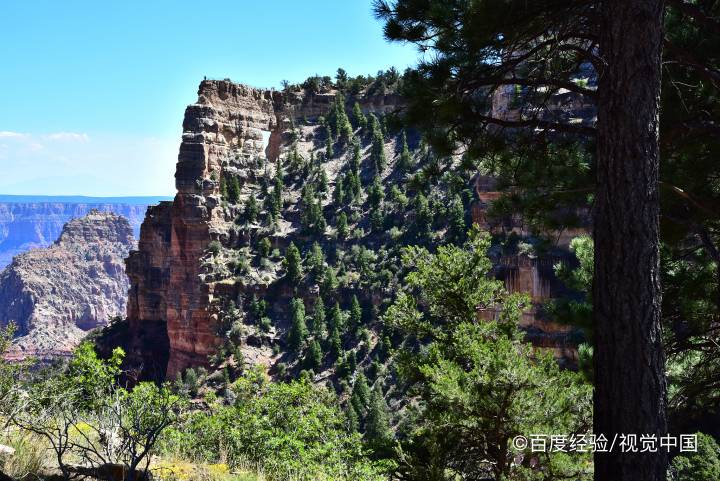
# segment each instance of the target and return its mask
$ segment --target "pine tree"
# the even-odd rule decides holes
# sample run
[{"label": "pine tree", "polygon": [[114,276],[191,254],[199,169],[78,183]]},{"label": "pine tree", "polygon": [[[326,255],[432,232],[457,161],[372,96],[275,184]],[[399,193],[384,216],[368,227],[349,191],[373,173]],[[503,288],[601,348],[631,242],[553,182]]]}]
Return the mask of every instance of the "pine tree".
[{"label": "pine tree", "polygon": [[229,366],[227,364],[223,370],[223,385],[226,387],[230,385],[231,381]]},{"label": "pine tree", "polygon": [[251,193],[247,199],[245,203],[245,207],[244,211],[245,217],[248,221],[253,222],[257,220],[258,214],[258,205],[255,196]]},{"label": "pine tree", "polygon": [[333,142],[332,141],[332,132],[330,126],[328,125],[326,129],[326,138],[324,143],[326,148],[325,155],[327,159],[329,159],[333,158],[334,154],[334,152],[332,146]]},{"label": "pine tree", "polygon": [[265,258],[269,257],[271,247],[272,247],[270,242],[268,238],[266,237],[261,240],[258,244],[258,250],[261,256]]},{"label": "pine tree", "polygon": [[177,373],[173,386],[172,390],[174,395],[184,397],[187,395],[187,391],[183,382],[182,375],[181,371]]},{"label": "pine tree", "polygon": [[350,167],[353,173],[357,175],[359,171],[361,163],[361,144],[359,140],[356,140],[353,144],[353,149],[352,158],[350,163]]},{"label": "pine tree", "polygon": [[317,192],[319,193],[323,193],[327,192],[328,186],[328,179],[326,171],[324,167],[321,167],[320,172],[318,188]]},{"label": "pine tree", "polygon": [[357,360],[355,351],[351,349],[346,356],[346,360],[351,374],[354,373],[357,368]]},{"label": "pine tree", "polygon": [[382,444],[389,441],[392,435],[389,428],[388,415],[388,407],[380,391],[377,389],[372,392],[370,408],[366,422],[365,429],[365,439],[374,444]]},{"label": "pine tree", "polygon": [[385,336],[379,347],[379,352],[378,352],[380,360],[384,362],[388,357],[391,351],[392,345],[388,336]]},{"label": "pine tree", "polygon": [[360,127],[363,115],[359,105],[357,101],[356,101],[353,107],[352,114],[352,123],[355,128],[356,128]]},{"label": "pine tree", "polygon": [[361,323],[362,311],[356,295],[354,295],[351,301],[349,323],[349,328],[354,331]]},{"label": "pine tree", "polygon": [[350,434],[358,432],[359,428],[359,417],[353,405],[349,404],[347,408],[346,414],[347,420],[347,430]]},{"label": "pine tree", "polygon": [[335,273],[334,269],[332,267],[328,267],[326,271],[322,286],[322,296],[329,296],[337,290],[338,286],[338,282]]},{"label": "pine tree", "polygon": [[312,369],[314,373],[319,373],[322,365],[322,352],[320,344],[317,340],[313,340],[310,344],[309,348],[304,360],[303,367],[308,370]]},{"label": "pine tree", "polygon": [[240,188],[239,183],[237,177],[231,177],[227,184],[227,198],[231,203],[237,203],[240,195]]},{"label": "pine tree", "polygon": [[385,152],[385,146],[382,132],[378,128],[373,132],[371,152],[371,164],[378,174],[385,169],[387,162]]},{"label": "pine tree", "polygon": [[403,130],[402,141],[402,148],[400,157],[397,164],[398,168],[401,172],[412,172],[414,166],[411,155],[410,155],[406,139],[406,134]]},{"label": "pine tree", "polygon": [[385,216],[380,208],[375,208],[377,209],[372,209],[370,217],[370,222],[372,231],[377,233],[382,232],[385,220]]},{"label": "pine tree", "polygon": [[324,275],[325,271],[324,256],[321,248],[316,240],[313,245],[308,260],[308,265],[310,266],[312,274],[314,275],[315,279],[320,279]]},{"label": "pine tree", "polygon": [[333,201],[336,207],[340,207],[342,203],[345,196],[345,192],[343,191],[342,178],[338,175],[333,193]]},{"label": "pine tree", "polygon": [[314,307],[313,318],[313,333],[316,339],[324,339],[325,333],[325,317],[324,304],[321,297],[318,297]]},{"label": "pine tree", "polygon": [[331,331],[336,329],[342,333],[344,327],[342,317],[342,312],[339,305],[339,302],[336,301],[335,305],[330,309],[329,315],[330,319],[329,324],[329,328]]},{"label": "pine tree", "polygon": [[342,240],[343,240],[347,237],[349,233],[347,223],[347,217],[345,213],[346,212],[342,212],[338,218],[337,225],[337,237]]},{"label": "pine tree", "polygon": [[339,333],[338,329],[333,329],[330,339],[330,353],[333,358],[338,359],[342,356],[342,344]]},{"label": "pine tree", "polygon": [[224,177],[223,176],[220,180],[220,193],[223,199],[227,199],[227,193],[226,182]]},{"label": "pine tree", "polygon": [[418,238],[426,238],[430,233],[430,227],[432,220],[431,213],[426,199],[421,192],[418,192],[415,201],[415,211],[413,223],[413,228]]},{"label": "pine tree", "polygon": [[371,392],[367,382],[367,379],[362,372],[357,376],[353,389],[353,396],[357,396],[357,397],[361,403],[362,407],[367,407],[371,399]]},{"label": "pine tree", "polygon": [[196,398],[198,394],[200,386],[198,380],[197,374],[193,368],[187,368],[185,376],[185,380],[188,392],[191,398]]},{"label": "pine tree", "polygon": [[298,298],[293,298],[291,301],[292,325],[289,336],[289,341],[290,347],[293,351],[297,352],[302,349],[309,334],[308,330],[305,323],[305,311],[302,299]]},{"label": "pine tree", "polygon": [[301,259],[300,253],[292,241],[287,251],[284,259],[283,264],[287,271],[287,277],[291,282],[295,282],[299,280],[302,274]]},{"label": "pine tree", "polygon": [[365,131],[372,134],[377,130],[379,130],[379,123],[376,116],[372,112],[368,114],[366,122],[366,127]]},{"label": "pine tree", "polygon": [[451,202],[447,211],[448,221],[448,232],[452,240],[457,243],[461,241],[465,235],[466,231],[463,204],[459,195],[456,194]]},{"label": "pine tree", "polygon": [[385,196],[385,194],[383,186],[379,176],[375,174],[375,176],[368,192],[368,201],[371,209],[375,209],[379,207],[381,203]]}]

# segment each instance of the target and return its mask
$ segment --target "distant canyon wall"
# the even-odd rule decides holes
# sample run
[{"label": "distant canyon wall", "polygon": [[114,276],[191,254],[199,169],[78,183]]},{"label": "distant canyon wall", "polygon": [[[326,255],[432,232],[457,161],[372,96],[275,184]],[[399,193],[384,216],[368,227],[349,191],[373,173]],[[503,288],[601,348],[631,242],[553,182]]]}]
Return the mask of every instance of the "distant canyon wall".
[{"label": "distant canyon wall", "polygon": [[10,357],[32,357],[47,361],[56,356],[69,356],[72,348],[92,329],[107,324],[109,316],[124,316],[129,282],[124,270],[124,259],[136,243],[130,222],[123,216],[91,209],[85,216],[72,219],[64,225],[58,239],[48,247],[35,249],[18,254],[0,274],[0,328],[14,322],[18,328],[13,343],[14,349]]},{"label": "distant canyon wall", "polygon": [[17,254],[33,249],[47,247],[59,237],[65,223],[74,218],[80,218],[87,214],[91,209],[112,212],[125,217],[132,227],[135,238],[139,238],[140,226],[147,210],[147,205],[136,205],[113,203],[82,203],[43,202],[39,203],[0,203],[0,271],[6,267]]}]

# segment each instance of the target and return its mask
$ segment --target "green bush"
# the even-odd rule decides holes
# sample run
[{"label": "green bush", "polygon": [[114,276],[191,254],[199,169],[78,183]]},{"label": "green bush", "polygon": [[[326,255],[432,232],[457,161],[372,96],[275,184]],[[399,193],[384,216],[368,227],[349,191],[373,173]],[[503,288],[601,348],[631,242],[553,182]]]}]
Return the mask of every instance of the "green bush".
[{"label": "green bush", "polygon": [[271,243],[267,237],[263,239],[258,243],[258,251],[263,258],[264,256],[266,259],[269,255],[271,247]]},{"label": "green bush", "polygon": [[218,241],[211,241],[208,245],[206,249],[209,252],[214,256],[216,256],[220,253],[222,249],[222,244]]},{"label": "green bush", "polygon": [[188,413],[163,435],[164,450],[179,453],[187,457],[217,462],[224,456],[230,459],[244,459],[258,464],[275,479],[317,479],[380,480],[383,466],[365,456],[359,433],[348,433],[335,396],[326,389],[305,381],[286,383],[268,383],[262,367],[256,366],[231,386],[232,391],[237,394],[235,406],[214,406],[212,415],[201,412]]}]

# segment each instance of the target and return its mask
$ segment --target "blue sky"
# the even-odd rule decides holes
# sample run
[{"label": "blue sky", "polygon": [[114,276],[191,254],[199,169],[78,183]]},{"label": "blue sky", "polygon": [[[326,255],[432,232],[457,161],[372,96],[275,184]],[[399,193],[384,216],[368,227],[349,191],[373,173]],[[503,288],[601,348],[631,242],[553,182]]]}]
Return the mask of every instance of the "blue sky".
[{"label": "blue sky", "polygon": [[[371,0],[250,1],[196,2],[131,2],[34,2],[3,2],[0,40],[0,195],[4,186],[41,177],[60,177],[86,174],[126,188],[127,195],[175,195],[173,173],[180,141],[185,106],[197,100],[197,89],[202,76],[227,78],[256,87],[279,88],[282,78],[298,83],[314,73],[333,76],[339,66],[353,76],[372,73],[394,66],[401,70],[416,63],[417,53],[412,47],[387,43],[382,37],[381,24],[370,15]],[[74,190],[67,195],[88,195]]]}]

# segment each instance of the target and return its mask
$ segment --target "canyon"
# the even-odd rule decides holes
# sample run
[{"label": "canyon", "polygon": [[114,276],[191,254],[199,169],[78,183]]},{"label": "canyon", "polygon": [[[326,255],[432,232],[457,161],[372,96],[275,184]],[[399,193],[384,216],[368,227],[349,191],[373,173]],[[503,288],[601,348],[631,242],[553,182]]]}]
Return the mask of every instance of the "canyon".
[{"label": "canyon", "polygon": [[9,358],[31,357],[46,362],[56,357],[70,357],[72,348],[90,331],[106,324],[111,316],[124,316],[129,284],[124,268],[124,259],[136,244],[132,227],[128,219],[112,212],[102,212],[93,208],[84,217],[75,218],[65,223],[57,239],[51,245],[18,254],[0,274],[0,326],[5,327],[10,323],[16,323],[17,331]]},{"label": "canyon", "polygon": [[138,204],[122,203],[123,198],[102,200],[97,198],[86,199],[90,202],[79,202],[73,198],[68,198],[41,196],[0,196],[0,271],[6,267],[17,254],[33,249],[46,247],[53,243],[60,235],[64,224],[74,218],[82,217],[93,209],[111,212],[124,216],[130,223],[136,238],[139,237],[140,225],[147,209],[147,204]]},{"label": "canyon", "polygon": [[[130,280],[125,337],[115,335],[110,344],[126,346],[126,365],[135,368],[159,364],[165,378],[171,380],[187,368],[210,367],[209,358],[230,341],[242,345],[246,363],[273,367],[280,359],[292,362],[295,355],[282,350],[290,325],[290,299],[300,296],[305,306],[313,306],[319,295],[318,286],[277,282],[285,273],[279,265],[265,269],[252,268],[239,278],[229,266],[241,261],[261,237],[268,237],[272,247],[284,251],[293,243],[307,253],[314,238],[335,252],[366,244],[372,248],[377,236],[348,243],[333,239],[332,229],[313,238],[302,231],[301,220],[306,209],[299,201],[303,178],[291,183],[278,218],[271,220],[266,209],[261,208],[258,222],[238,222],[244,213],[243,202],[252,194],[262,198],[259,182],[271,180],[268,165],[280,165],[295,155],[319,159],[327,173],[330,188],[337,183],[351,150],[348,144],[331,160],[322,156],[323,125],[321,117],[328,114],[336,93],[315,94],[257,89],[226,81],[206,80],[200,83],[197,102],[186,108],[181,145],[175,175],[177,194],[173,200],[149,207],[141,227],[138,248],[129,252],[125,269]],[[495,251],[495,273],[511,291],[531,292],[534,307],[524,314],[521,322],[537,349],[552,350],[557,358],[577,359],[577,350],[564,342],[570,327],[561,328],[537,315],[543,300],[568,294],[567,289],[553,276],[553,264],[560,262],[570,266],[577,265],[573,255],[566,252],[543,258],[503,254]],[[524,233],[521,219],[511,220],[509,225],[489,225],[484,215],[486,202],[493,193],[476,178],[469,186],[479,198],[470,208],[472,219],[488,230]],[[400,100],[396,94],[347,99],[346,110],[357,100],[363,113],[386,113],[398,107]],[[268,333],[252,325],[246,304],[254,297],[266,299],[273,324]],[[399,147],[397,138],[385,144],[389,165],[380,175],[385,185],[402,184],[407,179],[393,170]],[[386,305],[392,292],[386,288],[358,292],[365,305]],[[223,198],[221,180],[237,179],[241,192],[240,203],[229,203]],[[228,312],[236,307],[242,328],[229,330]],[[352,289],[340,289],[333,299],[347,306]],[[351,228],[361,234],[370,222],[361,215]],[[321,209],[332,217],[339,213],[326,196]],[[369,142],[361,144],[364,164],[370,155]],[[212,241],[219,243],[219,254],[208,253]],[[266,149],[262,141],[262,130],[271,133]],[[362,184],[370,184],[371,174],[363,170]],[[361,213],[354,205],[349,211]]]}]

